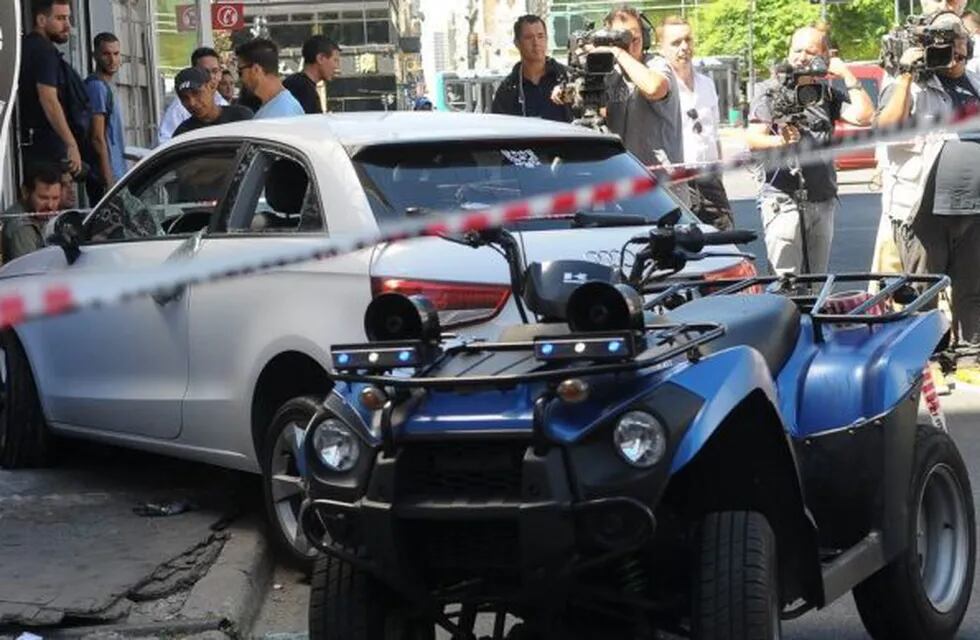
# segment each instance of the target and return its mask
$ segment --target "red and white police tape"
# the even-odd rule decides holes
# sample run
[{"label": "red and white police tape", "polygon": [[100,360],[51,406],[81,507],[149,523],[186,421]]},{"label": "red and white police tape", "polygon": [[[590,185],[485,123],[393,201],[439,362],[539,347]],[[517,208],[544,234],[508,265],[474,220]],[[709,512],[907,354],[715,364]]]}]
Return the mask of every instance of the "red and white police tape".
[{"label": "red and white police tape", "polygon": [[[117,303],[141,296],[166,295],[189,285],[250,274],[260,271],[353,252],[380,243],[419,237],[484,229],[520,220],[572,213],[579,209],[605,204],[644,193],[655,188],[660,180],[652,175],[595,184],[560,193],[544,195],[495,206],[476,212],[447,212],[433,219],[403,221],[387,226],[384,230],[318,240],[313,246],[250,252],[247,256],[197,257],[187,260],[170,260],[159,266],[131,270],[124,272],[82,271],[0,280],[0,328],[12,326],[28,320]],[[701,175],[710,175],[762,162],[778,166],[794,162],[801,165],[823,160],[843,151],[908,140],[910,136],[939,133],[948,134],[976,127],[979,108],[959,110],[948,119],[921,123],[914,121],[894,127],[863,132],[853,138],[818,147],[805,145],[753,154],[701,170],[679,169],[667,173],[673,181],[685,181]]]},{"label": "red and white police tape", "polygon": [[186,286],[339,255],[370,247],[380,242],[389,242],[411,238],[481,230],[520,220],[567,214],[586,208],[640,195],[655,188],[658,182],[650,175],[597,184],[559,193],[539,196],[478,211],[445,216],[437,220],[410,220],[388,226],[384,230],[318,240],[300,249],[259,251],[244,255],[169,261],[157,267],[130,270],[123,273],[99,271],[38,275],[25,282],[23,278],[0,280],[0,328],[5,328],[33,319],[56,315],[71,311],[123,302],[139,296],[166,295]]}]

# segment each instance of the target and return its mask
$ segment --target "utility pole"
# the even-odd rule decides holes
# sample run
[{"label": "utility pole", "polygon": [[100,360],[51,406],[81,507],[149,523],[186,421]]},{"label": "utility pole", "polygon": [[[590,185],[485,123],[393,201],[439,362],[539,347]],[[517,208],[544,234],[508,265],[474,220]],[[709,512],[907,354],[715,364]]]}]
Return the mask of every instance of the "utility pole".
[{"label": "utility pole", "polygon": [[754,88],[756,83],[754,59],[754,15],[756,7],[756,0],[750,0],[749,8],[748,25],[748,84],[746,92],[747,98],[750,102],[754,97]]},{"label": "utility pole", "polygon": [[474,0],[469,1],[467,20],[468,24],[467,43],[467,68],[471,70],[475,68],[479,52],[479,35],[476,30],[476,23],[479,16],[479,8]]},{"label": "utility pole", "polygon": [[198,16],[198,47],[214,47],[214,42],[212,24],[210,0],[196,0]]},{"label": "utility pole", "polygon": [[894,5],[894,13],[895,15],[894,20],[897,26],[900,22],[901,18],[900,16],[901,12],[900,5],[900,0],[895,0]]}]

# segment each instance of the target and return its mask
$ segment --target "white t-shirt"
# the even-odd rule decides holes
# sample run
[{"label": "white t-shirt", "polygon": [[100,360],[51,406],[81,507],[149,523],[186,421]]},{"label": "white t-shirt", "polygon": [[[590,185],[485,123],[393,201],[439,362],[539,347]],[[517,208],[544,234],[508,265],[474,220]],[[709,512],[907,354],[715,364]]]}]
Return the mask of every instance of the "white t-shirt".
[{"label": "white t-shirt", "polygon": [[[718,130],[720,118],[717,92],[711,79],[706,75],[694,72],[694,90],[690,90],[683,81],[678,80],[681,114],[684,156],[685,163],[700,163],[719,160],[718,147],[719,134]],[[692,109],[697,112],[697,121],[689,115]],[[700,133],[696,132],[696,122],[700,123]]]}]

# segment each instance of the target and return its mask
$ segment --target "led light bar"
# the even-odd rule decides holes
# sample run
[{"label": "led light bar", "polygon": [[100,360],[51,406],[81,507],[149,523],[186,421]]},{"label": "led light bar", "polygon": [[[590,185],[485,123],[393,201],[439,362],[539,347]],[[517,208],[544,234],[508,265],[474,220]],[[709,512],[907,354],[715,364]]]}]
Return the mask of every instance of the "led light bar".
[{"label": "led light bar", "polygon": [[420,341],[408,341],[406,342],[369,343],[359,344],[337,345],[331,346],[331,356],[334,367],[338,370],[386,370],[409,367],[418,367],[426,364],[429,360],[428,356],[431,350],[429,346]]},{"label": "led light bar", "polygon": [[602,334],[593,333],[547,338],[535,338],[534,343],[534,351],[537,359],[545,362],[579,360],[606,361],[619,361],[631,359],[635,356],[635,344],[633,335],[628,331]]}]

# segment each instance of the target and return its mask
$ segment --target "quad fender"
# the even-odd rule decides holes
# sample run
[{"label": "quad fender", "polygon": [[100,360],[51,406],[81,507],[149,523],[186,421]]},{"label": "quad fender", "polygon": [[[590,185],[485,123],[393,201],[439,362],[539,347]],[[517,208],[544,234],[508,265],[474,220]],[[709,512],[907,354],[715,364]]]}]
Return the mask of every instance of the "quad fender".
[{"label": "quad fender", "polygon": [[777,400],[768,367],[758,352],[748,347],[736,347],[716,354],[672,377],[671,381],[706,399],[705,403],[689,427],[674,456],[672,474],[663,500],[690,522],[698,522],[705,514],[716,511],[749,510],[763,513],[776,533],[783,603],[800,598],[820,607],[824,600],[816,525],[804,502],[803,486],[794,450],[777,407]]},{"label": "quad fender", "polygon": [[765,361],[759,352],[752,348],[743,346],[725,350],[712,355],[693,367],[689,367],[670,377],[669,381],[703,398],[705,403],[686,432],[672,460],[671,473],[675,473],[692,460],[729,414],[747,397],[756,390],[760,391],[772,406],[777,406],[777,396],[772,379]]},{"label": "quad fender", "polygon": [[[804,438],[834,429],[846,427],[891,412],[918,382],[929,359],[948,331],[948,320],[938,311],[932,311],[903,320],[874,327],[857,326],[836,331],[832,340],[821,343],[803,339],[779,375],[778,385],[782,402],[781,410],[793,435]],[[812,325],[805,323],[804,331],[812,335]]]}]

